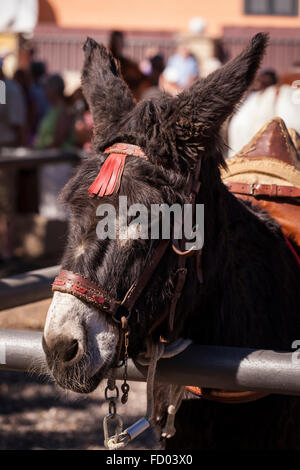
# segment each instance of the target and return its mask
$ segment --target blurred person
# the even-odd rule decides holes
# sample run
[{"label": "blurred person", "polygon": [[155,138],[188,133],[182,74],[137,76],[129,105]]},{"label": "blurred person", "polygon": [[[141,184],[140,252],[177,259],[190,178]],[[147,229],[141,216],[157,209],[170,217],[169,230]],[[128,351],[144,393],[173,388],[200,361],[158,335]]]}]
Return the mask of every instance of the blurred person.
[{"label": "blurred person", "polygon": [[[38,171],[37,167],[30,167],[26,168],[18,168],[16,171],[17,198],[17,208],[18,212],[24,213],[36,212],[37,196],[37,185]],[[26,146],[30,147],[32,142],[31,134],[31,130],[35,115],[35,105],[31,94],[32,80],[30,71],[26,69],[17,69],[14,74],[14,79],[21,87],[26,104],[26,123],[25,128],[26,142]]]},{"label": "blurred person", "polygon": [[152,86],[158,86],[159,82],[159,78],[165,67],[164,60],[163,56],[158,52],[157,48],[151,47],[146,50],[144,59],[140,62],[139,67],[141,71],[144,75],[148,77],[151,82]]},{"label": "blurred person", "polygon": [[278,82],[278,77],[276,72],[272,69],[266,69],[261,72],[254,81],[252,86],[251,89],[253,91],[258,91],[262,92],[266,90],[269,87],[277,84]]},{"label": "blurred person", "polygon": [[75,127],[76,145],[80,147],[86,151],[91,151],[91,143],[93,134],[93,130],[94,124],[91,112],[87,108],[80,119],[75,120]]},{"label": "blurred person", "polygon": [[16,173],[10,168],[4,170],[0,168],[0,268],[3,263],[8,263],[14,259],[14,221],[16,209],[16,196],[15,192],[16,186]]},{"label": "blurred person", "polygon": [[[72,112],[66,102],[64,94],[64,80],[60,75],[55,74],[48,77],[45,84],[45,89],[46,97],[49,103],[49,109],[42,120],[38,129],[34,145],[35,149],[55,149],[66,150],[71,149],[74,145],[74,120]],[[72,164],[63,162],[56,164],[47,164],[40,167],[39,172],[39,210],[40,214],[49,219],[66,220],[67,216],[67,212],[63,206],[58,200],[58,196],[61,190],[71,176]]]},{"label": "blurred person", "polygon": [[172,96],[176,96],[179,93],[185,89],[178,85],[179,77],[179,73],[178,69],[170,66],[167,66],[164,70],[160,76],[159,81],[159,88],[165,92],[166,93]]},{"label": "blurred person", "polygon": [[74,111],[74,119],[75,141],[75,145],[87,151],[90,151],[94,124],[92,116],[87,103],[83,95],[81,87],[74,92],[70,98],[71,105]]},{"label": "blurred person", "polygon": [[143,91],[147,88],[151,86],[151,83],[147,76],[144,75],[139,68],[138,64],[137,64],[132,60],[124,56],[123,49],[124,51],[124,34],[120,31],[112,31],[109,41],[109,48],[114,56],[116,58],[117,58],[120,64],[122,76],[136,99],[139,100]]},{"label": "blurred person", "polygon": [[41,121],[47,112],[49,108],[49,103],[46,97],[44,82],[46,78],[47,69],[45,63],[41,61],[32,61],[30,65],[30,69],[31,77],[32,82],[30,90],[30,97],[32,104],[33,109],[31,122],[30,123],[30,138],[32,143],[36,134],[38,128]]},{"label": "blurred person", "polygon": [[228,54],[225,50],[221,40],[219,39],[214,39],[213,44],[213,53],[211,57],[207,57],[204,61],[201,62],[201,77],[205,78],[207,76],[219,68],[226,62],[228,58]]},{"label": "blurred person", "polygon": [[161,91],[159,87],[160,77],[163,71],[165,66],[163,57],[156,48],[150,47],[146,52],[145,58],[143,59],[139,65],[142,72],[148,77],[150,84],[148,88],[144,89],[141,95],[141,99],[152,99],[158,96],[161,96]]},{"label": "blurred person", "polygon": [[178,92],[190,86],[199,76],[199,72],[198,63],[195,57],[191,53],[189,49],[185,44],[180,44],[177,49],[177,52],[169,58],[165,71],[163,74],[163,78],[168,82],[168,80],[172,75],[173,79],[173,83],[177,86]]},{"label": "blurred person", "polygon": [[[0,147],[14,147],[23,146],[26,142],[25,132],[26,106],[22,91],[19,85],[13,80],[7,79],[4,74],[2,69],[4,60],[0,57],[0,80],[5,84],[5,103],[0,104]],[[0,168],[0,236],[1,240],[0,249],[0,263],[13,261],[14,256],[14,219],[16,207],[16,172],[11,168],[4,169]]]},{"label": "blurred person", "polygon": [[158,86],[160,76],[165,67],[164,60],[163,56],[161,54],[157,53],[157,54],[150,58],[150,62],[152,70],[150,76],[150,78],[154,86]]},{"label": "blurred person", "polygon": [[23,146],[26,142],[25,130],[26,116],[26,105],[21,88],[15,80],[7,79],[4,74],[2,69],[3,65],[3,59],[0,58],[0,80],[5,83],[6,104],[0,104],[0,147],[14,147]]},{"label": "blurred person", "polygon": [[280,85],[276,72],[272,68],[261,72],[254,82],[253,86],[241,105],[238,110],[231,119],[228,126],[228,144],[230,148],[228,156],[232,156],[238,152],[243,146],[247,144],[256,133],[270,120],[275,117],[279,117],[283,119],[288,128],[294,128],[299,134],[300,130],[300,120],[299,105],[294,102],[293,95],[295,91],[290,85]]},{"label": "blurred person", "polygon": [[25,132],[25,142],[26,146],[30,144],[30,129],[34,114],[34,104],[31,95],[31,78],[30,74],[27,70],[21,69],[17,69],[15,72],[13,77],[16,83],[18,83],[22,91],[26,106]]},{"label": "blurred person", "polygon": [[73,121],[72,116],[66,102],[64,95],[64,80],[59,74],[55,74],[49,76],[45,83],[45,90],[46,98],[49,104],[49,108],[40,123],[34,144],[34,147],[39,149],[52,148],[65,148],[72,147],[74,142],[73,129]]}]

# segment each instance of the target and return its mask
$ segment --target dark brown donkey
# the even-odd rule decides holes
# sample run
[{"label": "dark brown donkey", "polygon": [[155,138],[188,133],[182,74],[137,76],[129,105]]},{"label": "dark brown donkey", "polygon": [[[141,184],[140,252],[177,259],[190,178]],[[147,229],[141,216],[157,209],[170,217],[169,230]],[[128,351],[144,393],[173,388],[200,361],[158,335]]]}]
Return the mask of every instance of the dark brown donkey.
[{"label": "dark brown donkey", "polygon": [[[162,94],[160,99],[143,101],[136,105],[120,75],[117,63],[104,47],[89,39],[84,43],[85,59],[82,75],[82,86],[95,121],[93,155],[86,158],[65,188],[63,196],[70,209],[70,229],[62,266],[67,273],[58,280],[44,330],[44,346],[50,371],[62,387],[86,393],[95,389],[115,362],[120,340],[119,324],[111,317],[127,316],[126,305],[119,305],[132,285],[136,286],[155,257],[158,262],[155,270],[130,309],[129,328],[129,356],[134,359],[144,348],[146,339],[152,330],[152,342],[158,342],[161,336],[174,340],[178,337],[189,338],[196,344],[290,350],[293,341],[300,338],[300,272],[295,258],[288,247],[278,224],[266,213],[246,202],[236,199],[223,184],[220,177],[220,167],[224,167],[223,146],[219,131],[226,118],[231,115],[256,74],[267,42],[266,35],[257,34],[239,56],[203,80],[199,80],[175,98]],[[168,449],[272,449],[300,448],[300,398],[273,395],[245,404],[224,404],[197,398],[188,392],[176,416],[176,435],[165,442]],[[178,289],[176,275],[179,257],[168,243],[157,258],[162,241],[145,239],[99,239],[96,232],[98,206],[108,202],[118,208],[119,196],[127,196],[129,205],[141,203],[148,208],[153,204],[182,204],[187,201],[188,176],[195,175],[195,168],[201,159],[202,165],[196,202],[205,206],[205,240],[202,252],[202,268],[204,283],[200,283],[195,268],[195,256],[185,258],[186,277],[175,312],[173,329],[171,333],[168,312]],[[102,197],[91,197],[89,190],[108,156],[103,151],[115,143],[127,143],[139,146],[146,158],[131,154],[116,167],[123,177]],[[162,411],[157,426],[163,425],[166,410],[159,399],[156,404]]]}]

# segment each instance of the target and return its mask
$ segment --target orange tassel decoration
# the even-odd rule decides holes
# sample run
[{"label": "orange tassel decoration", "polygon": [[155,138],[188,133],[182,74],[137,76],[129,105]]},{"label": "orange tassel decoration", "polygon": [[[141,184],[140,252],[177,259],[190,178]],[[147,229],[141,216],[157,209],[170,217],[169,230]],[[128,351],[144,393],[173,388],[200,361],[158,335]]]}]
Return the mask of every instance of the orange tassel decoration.
[{"label": "orange tassel decoration", "polygon": [[121,179],[123,172],[126,158],[126,154],[115,153],[111,153],[106,159],[97,177],[93,183],[89,188],[89,195],[92,197],[99,197],[108,196],[119,190]]},{"label": "orange tassel decoration", "polygon": [[97,177],[93,183],[89,188],[89,195],[92,197],[99,197],[108,196],[119,190],[121,179],[124,169],[126,156],[130,156],[137,157],[148,160],[147,156],[139,146],[133,144],[121,143],[116,143],[104,151],[109,154],[102,166],[102,167]]}]

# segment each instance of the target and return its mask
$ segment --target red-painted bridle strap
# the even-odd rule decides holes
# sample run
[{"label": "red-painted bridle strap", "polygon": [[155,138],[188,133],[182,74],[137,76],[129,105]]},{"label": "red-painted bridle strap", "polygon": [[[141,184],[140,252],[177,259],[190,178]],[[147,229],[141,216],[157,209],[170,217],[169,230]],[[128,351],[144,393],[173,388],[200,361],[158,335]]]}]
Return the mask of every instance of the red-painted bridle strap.
[{"label": "red-painted bridle strap", "polygon": [[94,283],[77,273],[73,273],[72,271],[65,270],[61,270],[55,279],[52,286],[52,290],[70,294],[93,305],[104,312],[110,314],[113,318],[121,303],[121,302],[111,298],[106,292]]},{"label": "red-painted bridle strap", "polygon": [[91,281],[78,274],[71,271],[61,270],[57,277],[56,277],[52,286],[52,290],[70,294],[96,307],[100,310],[112,316],[113,320],[120,324],[120,320],[116,318],[116,313],[121,305],[129,312],[126,316],[128,319],[132,309],[142,293],[152,276],[164,254],[170,242],[169,240],[161,240],[151,260],[146,266],[142,274],[136,282],[129,288],[122,301],[119,301],[112,298],[100,287]]}]

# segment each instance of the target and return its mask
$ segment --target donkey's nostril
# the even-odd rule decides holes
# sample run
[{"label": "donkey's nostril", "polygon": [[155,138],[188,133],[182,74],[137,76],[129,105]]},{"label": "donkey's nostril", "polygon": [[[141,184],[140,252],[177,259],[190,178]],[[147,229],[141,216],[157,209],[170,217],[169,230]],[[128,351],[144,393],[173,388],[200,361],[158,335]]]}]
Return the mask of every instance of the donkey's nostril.
[{"label": "donkey's nostril", "polygon": [[57,359],[59,359],[64,362],[69,362],[76,357],[79,348],[78,344],[78,340],[74,339],[65,338],[60,340],[53,346],[54,351],[53,351],[56,356]]},{"label": "donkey's nostril", "polygon": [[72,340],[68,343],[70,344],[66,346],[64,351],[62,353],[62,358],[65,362],[70,361],[74,358],[76,357],[78,350],[78,341],[76,340]]}]

